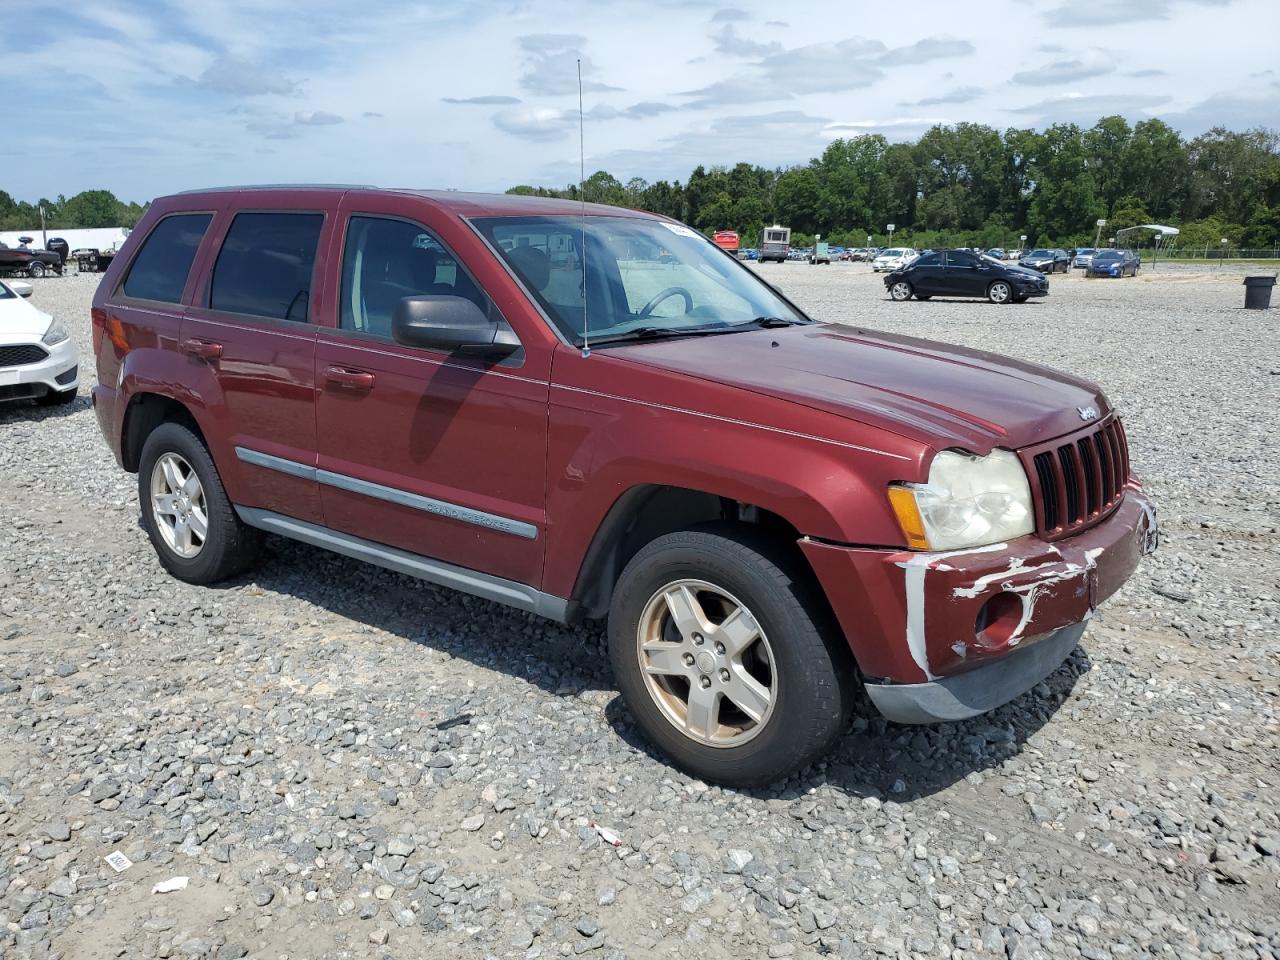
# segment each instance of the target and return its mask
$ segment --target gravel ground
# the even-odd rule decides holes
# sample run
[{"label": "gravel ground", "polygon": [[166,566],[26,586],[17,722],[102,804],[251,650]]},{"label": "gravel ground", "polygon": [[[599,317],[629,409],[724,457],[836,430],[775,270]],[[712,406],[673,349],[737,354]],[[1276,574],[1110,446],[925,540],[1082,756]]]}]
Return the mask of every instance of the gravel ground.
[{"label": "gravel ground", "polygon": [[[164,575],[139,527],[134,479],[116,469],[85,400],[58,412],[10,404],[0,418],[0,958],[676,957],[1280,957],[1280,733],[1278,313],[1244,313],[1239,269],[1173,268],[1119,282],[1055,276],[1050,299],[1000,308],[969,302],[891,303],[866,265],[767,267],[795,300],[820,317],[959,342],[1049,363],[1099,380],[1126,415],[1133,459],[1162,510],[1163,546],[1091,624],[1079,652],[1035,691],[989,716],[945,727],[900,728],[863,714],[824,765],[770,791],[743,793],[705,786],[671,769],[642,745],[612,689],[600,629],[569,629],[282,540],[257,574],[219,589],[191,588]],[[89,359],[88,307],[96,277],[37,280],[34,302],[70,324]],[[152,894],[156,882],[188,876],[186,890]],[[134,864],[117,874],[103,857],[122,850]],[[591,824],[617,832],[621,846],[607,845]]]}]

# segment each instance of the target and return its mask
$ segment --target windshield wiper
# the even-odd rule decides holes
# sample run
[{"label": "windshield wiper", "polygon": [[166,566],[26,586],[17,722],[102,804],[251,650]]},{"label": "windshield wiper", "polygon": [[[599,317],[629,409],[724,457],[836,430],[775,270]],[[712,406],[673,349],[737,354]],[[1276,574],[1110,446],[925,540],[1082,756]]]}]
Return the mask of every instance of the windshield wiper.
[{"label": "windshield wiper", "polygon": [[805,321],[795,320],[789,320],[775,316],[759,316],[740,325],[752,324],[764,328],[776,328],[802,324]]},{"label": "windshield wiper", "polygon": [[591,336],[589,342],[593,345],[622,341],[656,339],[670,337],[703,336],[734,332],[735,328],[723,326],[707,327],[689,327],[677,328],[658,326],[642,326],[617,334],[605,336]]}]

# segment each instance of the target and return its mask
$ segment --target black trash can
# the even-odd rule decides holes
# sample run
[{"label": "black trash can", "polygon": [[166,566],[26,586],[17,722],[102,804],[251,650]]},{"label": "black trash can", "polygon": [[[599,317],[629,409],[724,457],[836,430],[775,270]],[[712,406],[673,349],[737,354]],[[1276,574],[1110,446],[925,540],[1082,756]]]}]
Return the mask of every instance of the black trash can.
[{"label": "black trash can", "polygon": [[1243,281],[1246,289],[1245,309],[1269,309],[1273,288],[1277,281],[1276,275],[1268,276],[1248,276]]}]

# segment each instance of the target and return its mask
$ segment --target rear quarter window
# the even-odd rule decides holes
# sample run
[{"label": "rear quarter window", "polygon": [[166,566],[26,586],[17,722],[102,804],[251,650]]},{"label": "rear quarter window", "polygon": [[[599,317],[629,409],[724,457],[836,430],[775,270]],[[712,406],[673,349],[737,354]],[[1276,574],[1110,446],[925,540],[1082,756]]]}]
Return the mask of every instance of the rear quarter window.
[{"label": "rear quarter window", "polygon": [[147,237],[131,265],[122,287],[124,295],[130,298],[179,304],[193,262],[202,239],[211,221],[211,213],[170,215],[159,221]]},{"label": "rear quarter window", "polygon": [[324,217],[319,213],[271,212],[247,212],[236,215],[223,242],[212,276],[209,305],[213,310],[307,323],[315,255]]}]

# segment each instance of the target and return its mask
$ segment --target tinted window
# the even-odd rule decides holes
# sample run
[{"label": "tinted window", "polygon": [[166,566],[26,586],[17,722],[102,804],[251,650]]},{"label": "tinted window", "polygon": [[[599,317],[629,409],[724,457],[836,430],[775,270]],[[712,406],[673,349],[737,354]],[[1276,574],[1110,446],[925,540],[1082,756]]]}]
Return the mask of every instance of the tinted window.
[{"label": "tinted window", "polygon": [[123,292],[126,297],[173,303],[180,302],[196,252],[211,220],[211,214],[183,214],[168,217],[160,221],[146,239],[131,265],[123,286]]},{"label": "tinted window", "polygon": [[942,257],[941,253],[930,253],[917,258],[912,265],[916,267],[927,266],[936,266],[941,265]]},{"label": "tinted window", "polygon": [[956,267],[971,267],[975,266],[979,263],[979,259],[975,254],[965,251],[952,251],[947,254],[948,265]]},{"label": "tinted window", "polygon": [[341,328],[390,338],[393,307],[403,298],[418,295],[460,296],[470,300],[488,313],[491,303],[452,255],[434,236],[419,225],[407,221],[370,217],[353,216],[349,221],[344,252],[339,324]]},{"label": "tinted window", "polygon": [[314,259],[324,215],[316,213],[241,213],[236,216],[223,243],[213,274],[209,306],[216,310],[301,322],[307,322]]}]

